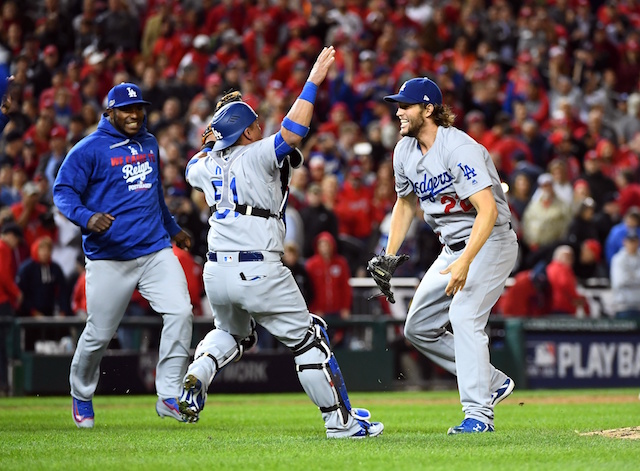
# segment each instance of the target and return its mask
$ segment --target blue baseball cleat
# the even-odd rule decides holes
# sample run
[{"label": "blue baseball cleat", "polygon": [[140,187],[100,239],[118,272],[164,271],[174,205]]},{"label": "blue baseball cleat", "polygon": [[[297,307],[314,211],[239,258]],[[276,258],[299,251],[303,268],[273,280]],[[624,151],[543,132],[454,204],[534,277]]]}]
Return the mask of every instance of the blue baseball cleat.
[{"label": "blue baseball cleat", "polygon": [[159,417],[163,418],[166,417],[170,417],[175,419],[181,422],[186,422],[186,419],[182,416],[177,399],[173,398],[165,399],[158,398],[156,405],[156,411]]},{"label": "blue baseball cleat", "polygon": [[185,379],[183,392],[180,398],[179,407],[180,412],[186,422],[193,423],[197,422],[199,419],[199,412],[204,409],[207,396],[207,392],[202,382],[193,375],[188,373]]},{"label": "blue baseball cleat", "polygon": [[500,388],[491,394],[491,404],[495,406],[500,402],[509,396],[513,391],[515,387],[515,382],[511,378],[507,378]]},{"label": "blue baseball cleat", "polygon": [[494,432],[494,428],[493,425],[487,424],[478,420],[471,418],[465,418],[460,425],[450,428],[447,433],[449,435],[458,434],[473,433]]},{"label": "blue baseball cleat", "polygon": [[73,397],[72,408],[72,413],[73,419],[75,423],[78,428],[94,428],[94,413],[92,403],[92,401],[82,401]]}]

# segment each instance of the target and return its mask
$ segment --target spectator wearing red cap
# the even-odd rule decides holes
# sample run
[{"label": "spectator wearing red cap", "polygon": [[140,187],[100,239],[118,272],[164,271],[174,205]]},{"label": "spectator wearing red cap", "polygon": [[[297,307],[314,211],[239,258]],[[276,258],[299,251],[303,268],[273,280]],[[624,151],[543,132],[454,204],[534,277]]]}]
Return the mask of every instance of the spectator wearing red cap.
[{"label": "spectator wearing red cap", "polygon": [[618,192],[615,182],[603,173],[602,168],[603,162],[595,150],[590,150],[585,154],[583,163],[584,171],[581,178],[586,181],[589,186],[591,195],[596,202],[598,209],[602,208],[604,201],[605,195]]},{"label": "spectator wearing red cap", "polygon": [[[314,295],[308,309],[315,314],[326,319],[336,318],[345,319],[349,318],[351,313],[352,291],[349,281],[351,274],[347,259],[337,252],[336,239],[328,232],[322,232],[316,237],[314,254],[306,261],[305,268],[309,276]],[[342,340],[345,332],[339,330],[332,335],[334,345]]]},{"label": "spectator wearing red cap", "polygon": [[587,239],[580,244],[576,252],[577,256],[573,265],[573,270],[579,283],[584,284],[588,279],[597,278],[609,278],[608,270],[603,262],[603,253],[602,244],[596,239]]},{"label": "spectator wearing red cap", "polygon": [[51,86],[52,77],[56,68],[58,67],[60,59],[58,50],[56,46],[52,44],[46,46],[42,52],[42,58],[38,61],[33,70],[33,75],[30,80],[33,85],[33,95],[37,97],[47,88]]}]

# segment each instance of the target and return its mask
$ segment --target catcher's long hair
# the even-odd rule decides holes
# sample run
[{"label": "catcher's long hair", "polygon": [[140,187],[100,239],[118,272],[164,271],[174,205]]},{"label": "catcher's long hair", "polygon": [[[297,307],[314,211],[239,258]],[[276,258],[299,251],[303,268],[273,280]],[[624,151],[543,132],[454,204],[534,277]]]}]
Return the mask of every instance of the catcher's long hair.
[{"label": "catcher's long hair", "polygon": [[448,105],[434,105],[434,110],[431,117],[436,125],[441,126],[447,128],[453,126],[456,116]]}]

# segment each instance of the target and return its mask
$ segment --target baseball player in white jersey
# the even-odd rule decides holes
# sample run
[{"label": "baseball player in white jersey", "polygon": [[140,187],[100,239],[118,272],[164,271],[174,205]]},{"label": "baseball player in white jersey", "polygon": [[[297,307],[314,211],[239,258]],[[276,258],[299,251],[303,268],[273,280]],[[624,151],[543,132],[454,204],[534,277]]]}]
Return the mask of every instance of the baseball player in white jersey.
[{"label": "baseball player in white jersey", "polygon": [[74,355],[70,370],[73,419],[79,428],[92,428],[94,424],[93,398],[100,375],[100,361],[122,318],[136,287],[163,319],[156,376],[157,403],[155,408],[159,416],[185,421],[179,410],[178,397],[182,390],[182,379],[188,364],[193,315],[184,272],[171,247],[171,238],[182,248],[190,247],[190,237],[175,221],[165,204],[162,187],[157,139],[146,130],[145,101],[138,86],[132,83],[120,83],[108,92],[108,107],[99,124],[97,130],[77,143],[68,153],[58,173],[53,190],[54,202],[62,214],[82,228],[83,248],[86,258],[86,291],[88,318]]},{"label": "baseball player in white jersey", "polygon": [[281,261],[284,248],[285,227],[283,217],[291,168],[302,165],[302,156],[295,148],[308,132],[318,87],[323,82],[335,56],[334,47],[327,47],[319,54],[301,94],[283,120],[281,129],[274,135],[264,139],[253,108],[240,100],[238,92],[223,97],[210,125],[216,142],[207,146],[188,163],[186,174],[189,184],[203,192],[212,212],[208,237],[208,251],[203,276],[206,293],[215,317],[215,326],[197,346],[193,363],[188,367],[179,409],[189,421],[196,422],[205,404],[207,389],[217,373],[230,362],[239,359],[244,351],[256,342],[255,322],[259,323],[277,339],[292,350],[299,379],[305,391],[321,411],[328,437],[337,438],[349,437],[355,438],[376,436],[383,432],[382,423],[369,421],[370,415],[366,409],[352,409],[340,370],[330,347],[325,324],[321,319],[311,315],[290,271]]},{"label": "baseball player in white jersey", "polygon": [[[385,253],[392,256],[399,250],[416,212],[416,201],[424,212],[424,219],[439,236],[443,246],[441,253],[426,273],[415,293],[405,324],[405,336],[418,350],[437,364],[457,376],[458,387],[465,417],[461,424],[449,429],[448,434],[494,431],[494,406],[514,391],[514,381],[491,365],[488,346],[488,337],[485,331],[491,309],[497,301],[515,264],[518,249],[516,236],[510,225],[510,211],[495,167],[487,150],[463,132],[451,126],[454,118],[448,107],[442,104],[442,93],[436,84],[428,78],[415,78],[404,83],[397,94],[385,97],[385,101],[397,103],[402,138],[395,147],[393,164],[398,197],[392,212],[390,233]],[[450,321],[453,334],[445,328]]]}]

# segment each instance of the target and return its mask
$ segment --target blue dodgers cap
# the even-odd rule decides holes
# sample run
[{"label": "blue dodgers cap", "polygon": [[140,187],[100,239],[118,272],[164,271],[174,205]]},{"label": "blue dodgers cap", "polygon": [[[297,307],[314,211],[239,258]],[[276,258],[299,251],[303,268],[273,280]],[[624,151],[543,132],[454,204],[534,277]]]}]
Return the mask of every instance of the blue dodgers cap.
[{"label": "blue dodgers cap", "polygon": [[223,150],[235,144],[246,128],[255,122],[259,117],[247,102],[237,101],[225,105],[215,112],[211,122],[212,131],[216,139],[213,149],[215,151]]},{"label": "blue dodgers cap", "polygon": [[442,93],[436,83],[425,77],[411,79],[405,82],[400,88],[399,92],[394,95],[385,96],[384,100],[388,102],[394,102],[408,104],[416,104],[421,103],[438,105],[442,105]]},{"label": "blue dodgers cap", "polygon": [[139,87],[132,83],[123,82],[113,87],[108,93],[107,100],[107,109],[117,108],[133,104],[141,103],[141,104],[149,105],[151,103],[142,99],[142,93]]}]

